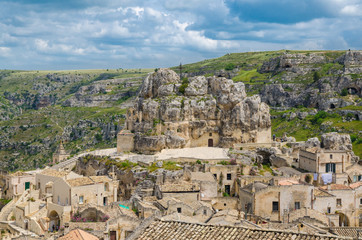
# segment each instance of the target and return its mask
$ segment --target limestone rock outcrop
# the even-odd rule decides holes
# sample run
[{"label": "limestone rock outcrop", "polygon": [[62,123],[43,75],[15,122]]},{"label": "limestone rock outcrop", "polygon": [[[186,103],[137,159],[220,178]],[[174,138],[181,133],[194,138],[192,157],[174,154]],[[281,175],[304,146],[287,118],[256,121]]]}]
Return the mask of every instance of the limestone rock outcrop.
[{"label": "limestone rock outcrop", "polygon": [[[262,101],[274,107],[294,107],[301,106],[317,108],[321,110],[325,110],[344,107],[357,104],[353,100],[340,97],[343,89],[347,90],[350,95],[362,96],[362,83],[361,79],[362,67],[362,51],[349,51],[335,59],[330,59],[326,56],[315,53],[286,53],[264,62],[258,70],[259,73],[267,73],[271,74],[270,84],[266,84],[259,90]],[[311,80],[314,82],[308,82],[311,77],[316,73],[321,72],[321,66],[324,66],[326,72],[322,75],[317,75]],[[249,91],[254,91],[258,89],[253,89],[253,85],[247,86]]]},{"label": "limestone rock outcrop", "polygon": [[244,84],[240,82],[235,83],[231,80],[223,77],[210,77],[198,76],[189,78],[188,83],[180,80],[179,76],[174,71],[167,69],[161,69],[151,74],[144,80],[134,106],[128,110],[126,128],[135,134],[135,150],[142,152],[153,152],[168,148],[196,147],[201,146],[214,146],[229,147],[236,143],[265,142],[270,142],[271,134],[271,124],[268,104],[262,103],[259,96],[246,97]]},{"label": "limestone rock outcrop", "polygon": [[321,138],[321,147],[322,147],[329,150],[352,150],[352,145],[350,137],[350,135],[346,134],[339,134],[335,132],[330,132],[332,133],[327,133],[322,135]]}]

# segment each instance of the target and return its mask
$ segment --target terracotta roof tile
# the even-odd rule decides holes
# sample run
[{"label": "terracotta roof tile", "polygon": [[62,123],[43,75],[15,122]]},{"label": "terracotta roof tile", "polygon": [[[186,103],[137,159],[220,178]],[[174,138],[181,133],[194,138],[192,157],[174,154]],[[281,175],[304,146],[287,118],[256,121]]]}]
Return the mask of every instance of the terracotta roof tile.
[{"label": "terracotta roof tile", "polygon": [[78,229],[76,229],[69,232],[69,233],[62,237],[58,238],[58,240],[99,240],[99,238],[82,230]]},{"label": "terracotta roof tile", "polygon": [[350,188],[354,189],[359,187],[362,186],[362,182],[360,181],[361,182],[356,182],[352,184],[349,185]]},{"label": "terracotta roof tile", "polygon": [[343,239],[350,239],[350,238],[328,235],[309,234],[278,230],[262,229],[242,227],[210,225],[194,223],[173,221],[168,221],[154,220],[142,231],[136,231],[135,235],[129,239],[145,240],[168,239],[179,240],[184,239],[203,240],[214,239],[212,240],[233,239],[241,239],[245,240],[258,239],[267,239],[271,240],[278,239],[290,239],[297,240],[322,239],[326,240]]},{"label": "terracotta roof tile", "polygon": [[[348,186],[340,184],[330,184],[330,189],[333,190],[349,190],[352,189]],[[321,189],[326,190],[328,189],[328,186],[325,186],[321,187]]]},{"label": "terracotta roof tile", "polygon": [[339,235],[340,236],[344,236],[348,237],[357,238],[358,232],[358,231],[362,231],[362,227],[333,227],[329,230],[335,234]]}]

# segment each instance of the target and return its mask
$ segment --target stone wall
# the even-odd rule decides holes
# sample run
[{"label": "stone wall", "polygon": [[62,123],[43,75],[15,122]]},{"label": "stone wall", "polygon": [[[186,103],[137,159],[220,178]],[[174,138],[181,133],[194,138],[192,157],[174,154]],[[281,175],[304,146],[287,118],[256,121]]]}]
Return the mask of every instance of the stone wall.
[{"label": "stone wall", "polygon": [[130,133],[123,133],[121,132],[117,134],[117,153],[125,152],[129,152],[134,150],[134,134]]}]

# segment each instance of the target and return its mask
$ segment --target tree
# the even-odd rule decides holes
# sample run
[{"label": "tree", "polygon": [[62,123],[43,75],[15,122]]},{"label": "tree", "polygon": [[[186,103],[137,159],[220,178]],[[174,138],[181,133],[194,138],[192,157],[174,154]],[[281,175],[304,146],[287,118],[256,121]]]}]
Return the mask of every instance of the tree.
[{"label": "tree", "polygon": [[318,81],[320,79],[320,75],[319,72],[315,71],[313,74],[313,79],[314,81]]}]

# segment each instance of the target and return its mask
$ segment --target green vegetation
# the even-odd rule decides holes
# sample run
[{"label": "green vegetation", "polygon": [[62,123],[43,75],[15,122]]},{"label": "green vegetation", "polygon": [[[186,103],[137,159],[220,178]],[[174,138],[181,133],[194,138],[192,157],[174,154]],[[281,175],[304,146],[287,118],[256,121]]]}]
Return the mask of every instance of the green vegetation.
[{"label": "green vegetation", "polygon": [[348,91],[345,87],[341,92],[341,96],[347,96],[348,95]]},{"label": "green vegetation", "polygon": [[163,167],[166,171],[167,170],[173,171],[182,169],[182,167],[178,166],[177,167],[177,163],[172,161],[166,161],[168,162],[164,162]]},{"label": "green vegetation", "polygon": [[230,62],[231,63],[226,64],[225,69],[226,70],[233,70],[235,68],[235,64]]},{"label": "green vegetation", "polygon": [[185,93],[185,89],[187,88],[189,83],[188,78],[183,78],[182,81],[182,83],[180,87],[179,88],[179,92],[183,94]]},{"label": "green vegetation", "polygon": [[[65,140],[64,147],[73,155],[82,151],[100,148],[116,147],[116,135],[107,133],[103,130],[107,128],[118,130],[124,123],[125,105],[132,101],[142,80],[153,69],[106,69],[102,70],[47,71],[18,71],[0,70],[0,120],[0,137],[6,146],[13,146],[0,149],[0,166],[7,170],[14,171],[19,168],[24,169],[32,169],[45,166],[50,164],[53,153],[58,146],[60,138]],[[75,105],[79,103],[79,97],[86,96],[87,100],[91,97],[98,97],[98,95],[106,95],[109,101],[101,104],[97,107],[75,107],[65,103],[72,98]],[[92,87],[96,85],[102,87]]]},{"label": "green vegetation", "polygon": [[[301,109],[291,109],[287,111],[280,111],[271,110],[271,115],[276,117],[272,119],[272,134],[274,134],[278,137],[282,137],[284,132],[288,134],[286,135],[295,137],[297,141],[305,141],[312,137],[320,137],[323,133],[328,132],[336,132],[350,134],[354,153],[362,158],[362,139],[360,142],[358,139],[362,138],[362,134],[359,133],[362,128],[362,121],[354,120],[347,121],[342,119],[343,117],[335,113],[328,113],[323,111],[319,111],[315,116],[310,115],[303,119],[296,118],[292,120],[289,120],[282,117],[284,113],[299,111]],[[360,109],[360,107],[355,106],[356,109]]]}]

